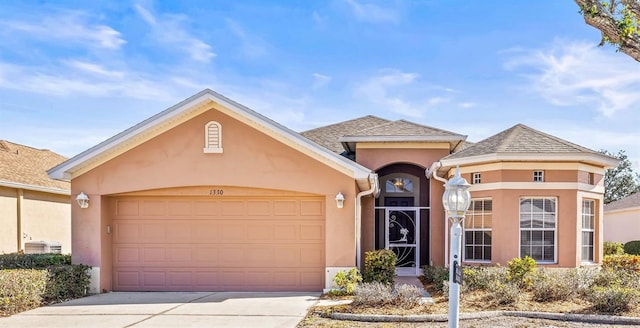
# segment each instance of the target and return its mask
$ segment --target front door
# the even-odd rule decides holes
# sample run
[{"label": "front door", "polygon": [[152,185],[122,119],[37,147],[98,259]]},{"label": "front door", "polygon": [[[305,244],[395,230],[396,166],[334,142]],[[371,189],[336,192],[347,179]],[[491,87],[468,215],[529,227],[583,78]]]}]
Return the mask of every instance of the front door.
[{"label": "front door", "polygon": [[385,249],[391,249],[397,256],[396,270],[398,275],[402,275],[407,274],[411,275],[417,273],[419,268],[419,260],[420,212],[418,208],[414,207],[414,197],[384,197],[385,217]]}]

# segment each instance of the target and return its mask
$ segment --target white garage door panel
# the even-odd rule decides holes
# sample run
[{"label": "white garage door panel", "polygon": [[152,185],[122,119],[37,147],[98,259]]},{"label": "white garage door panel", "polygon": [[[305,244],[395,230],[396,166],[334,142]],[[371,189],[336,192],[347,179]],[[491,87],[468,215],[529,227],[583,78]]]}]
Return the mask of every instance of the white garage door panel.
[{"label": "white garage door panel", "polygon": [[196,198],[141,198],[128,197],[114,199],[115,204],[112,218],[113,240],[114,290],[129,291],[143,291],[252,290],[258,291],[279,290],[322,290],[324,283],[324,199],[304,197],[281,199],[276,198],[236,199],[209,201]]}]

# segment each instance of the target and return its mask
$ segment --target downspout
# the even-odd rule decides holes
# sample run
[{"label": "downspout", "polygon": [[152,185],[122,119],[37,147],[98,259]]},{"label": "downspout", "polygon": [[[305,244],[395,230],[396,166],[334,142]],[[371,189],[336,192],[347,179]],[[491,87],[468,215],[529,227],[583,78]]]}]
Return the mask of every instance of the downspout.
[{"label": "downspout", "polygon": [[356,266],[359,270],[361,267],[361,248],[362,250],[361,241],[361,224],[362,218],[361,201],[362,197],[373,194],[379,193],[379,188],[378,175],[372,172],[369,176],[369,181],[371,188],[367,190],[361,192],[356,195],[356,204],[355,208],[356,222],[355,226],[356,246]]},{"label": "downspout", "polygon": [[[448,180],[444,178],[437,175],[437,170],[442,167],[442,162],[438,161],[432,164],[430,168],[425,171],[425,176],[426,174],[427,179],[433,178],[444,183],[448,183]],[[449,251],[449,245],[448,220],[445,219],[445,234],[444,232],[445,238],[445,262],[444,260],[445,266],[449,261],[448,257]],[[429,247],[430,253],[433,247]],[[429,229],[430,233],[433,230]],[[430,256],[431,258],[431,253]]]},{"label": "downspout", "polygon": [[17,250],[18,252],[22,251],[22,242],[23,238],[22,223],[23,210],[24,190],[22,189],[16,189],[16,194],[17,198],[16,209],[17,230],[16,228],[17,236]]}]

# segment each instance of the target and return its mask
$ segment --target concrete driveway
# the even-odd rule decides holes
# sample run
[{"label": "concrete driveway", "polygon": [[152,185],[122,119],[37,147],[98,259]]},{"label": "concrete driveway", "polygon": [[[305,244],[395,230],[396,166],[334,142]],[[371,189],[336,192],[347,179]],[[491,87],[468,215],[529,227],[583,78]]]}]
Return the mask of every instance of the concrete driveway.
[{"label": "concrete driveway", "polygon": [[115,292],[96,295],[50,306],[43,307],[4,318],[0,318],[0,327],[141,327],[295,327],[304,317],[308,308],[317,303],[320,293],[288,293],[228,292]]}]

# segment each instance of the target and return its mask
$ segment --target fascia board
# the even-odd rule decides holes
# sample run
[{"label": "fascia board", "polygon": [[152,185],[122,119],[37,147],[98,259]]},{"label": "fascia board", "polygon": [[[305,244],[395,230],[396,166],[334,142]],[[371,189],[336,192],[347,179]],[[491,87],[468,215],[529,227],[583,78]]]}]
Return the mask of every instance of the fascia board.
[{"label": "fascia board", "polygon": [[615,167],[619,162],[619,160],[603,155],[587,153],[583,154],[569,153],[494,153],[492,154],[480,155],[460,158],[448,159],[442,159],[441,162],[443,167],[452,167],[458,165],[465,165],[501,161],[528,161],[532,162],[549,161],[563,161],[586,162],[601,165],[605,168]]},{"label": "fascia board", "polygon": [[460,135],[458,136],[344,136],[339,138],[339,141],[344,143],[345,142],[427,142],[432,141],[432,142],[455,141],[461,141],[466,140],[467,136]]},{"label": "fascia board", "polygon": [[0,180],[0,186],[9,188],[29,190],[47,193],[63,195],[70,195],[71,191],[67,189],[63,189],[47,187],[27,184],[20,183],[3,180]]},{"label": "fascia board", "polygon": [[312,157],[322,161],[327,161],[345,173],[349,173],[356,180],[367,180],[371,170],[312,142],[297,133],[250,109],[209,89],[205,89],[197,94],[161,112],[85,151],[64,162],[48,171],[49,176],[54,179],[67,180],[74,178],[73,171],[80,166],[121,145],[135,137],[153,129],[179,116],[195,110],[198,106],[212,101],[220,105],[216,109],[221,110],[227,114],[246,123],[264,132],[270,131],[269,135],[292,146],[299,146],[308,151]]},{"label": "fascia board", "polygon": [[162,124],[181,114],[185,111],[209,99],[205,90],[137,124],[89,149],[84,151],[68,160],[47,171],[51,179],[66,180],[71,180],[73,177],[73,170],[79,166],[116,147],[131,139],[131,138]]}]

